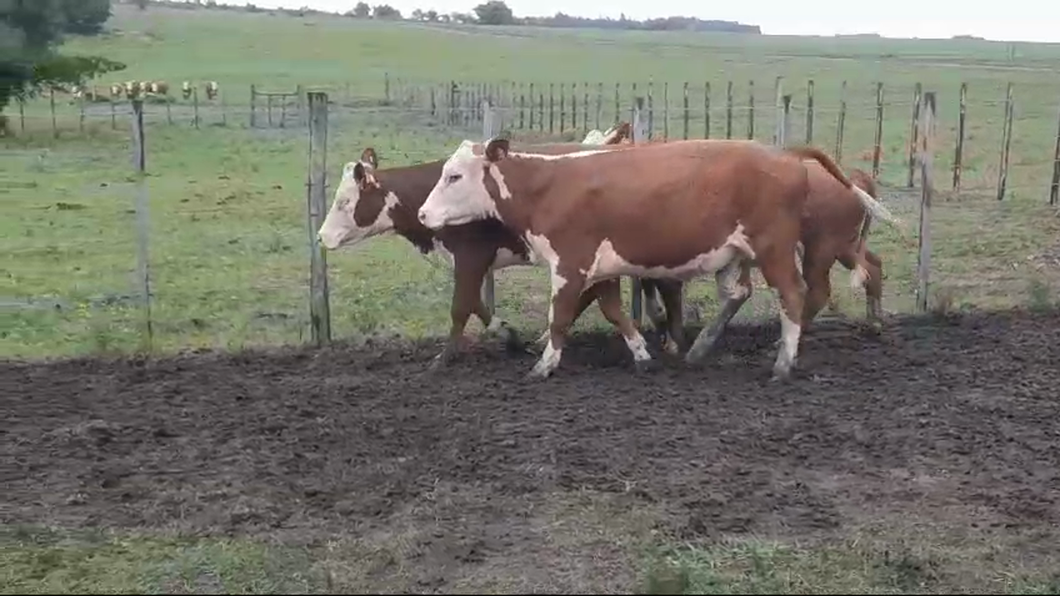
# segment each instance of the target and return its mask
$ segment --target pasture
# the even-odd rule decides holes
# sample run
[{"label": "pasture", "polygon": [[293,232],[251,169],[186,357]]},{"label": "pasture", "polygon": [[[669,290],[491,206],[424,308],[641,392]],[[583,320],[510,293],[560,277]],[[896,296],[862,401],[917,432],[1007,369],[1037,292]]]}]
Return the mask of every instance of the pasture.
[{"label": "pasture", "polygon": [[[69,40],[70,49],[126,61],[130,68],[98,83],[165,79],[174,103],[145,102],[152,339],[145,355],[137,273],[137,219],[127,103],[80,105],[57,93],[54,121],[47,97],[6,111],[16,135],[0,140],[2,402],[5,419],[0,547],[3,592],[163,591],[167,592],[516,591],[1055,593],[1059,588],[1057,419],[1060,262],[1060,217],[1048,202],[1060,106],[1059,47],[962,40],[812,39],[421,25],[156,8],[141,12],[120,6],[102,38]],[[328,200],[344,164],[372,145],[385,167],[445,158],[464,138],[481,137],[482,124],[466,103],[483,84],[491,84],[503,125],[518,139],[579,139],[600,105],[602,127],[629,116],[633,95],[653,94],[653,135],[703,137],[709,112],[712,137],[725,135],[727,82],[733,81],[732,136],[748,136],[754,99],[754,137],[768,142],[776,130],[774,80],[792,97],[787,137],[807,136],[808,81],[814,80],[813,142],[832,153],[844,100],[843,168],[873,169],[878,82],[885,84],[878,168],[883,201],[907,223],[901,232],[877,222],[868,243],[884,259],[886,327],[875,337],[828,315],[801,344],[797,380],[784,387],[765,382],[778,332],[770,292],[757,290],[706,365],[694,368],[663,358],[663,371],[636,376],[622,340],[593,307],[586,311],[555,378],[532,385],[519,380],[535,357],[507,355],[496,340],[480,340],[443,376],[425,372],[449,325],[451,270],[390,235],[327,256],[333,345],[308,348],[307,114],[296,98],[255,102],[252,128],[250,85],[261,91],[323,90],[329,95]],[[920,178],[907,185],[914,84],[937,94],[929,313],[914,313]],[[496,273],[496,311],[532,340],[547,323],[546,271],[519,266]],[[561,81],[568,126],[527,125],[525,98],[554,86],[557,121]],[[697,282],[686,291],[691,329],[708,322],[718,308],[713,283]],[[1004,199],[996,199],[1009,82],[1015,99]],[[834,268],[833,292],[846,315],[861,317],[863,294],[848,290],[846,269]],[[968,85],[960,190],[952,185],[961,83]],[[200,82],[198,106],[180,97],[181,80]],[[221,98],[202,98],[201,81],[219,81]],[[449,105],[452,81],[460,86],[461,110]]]}]

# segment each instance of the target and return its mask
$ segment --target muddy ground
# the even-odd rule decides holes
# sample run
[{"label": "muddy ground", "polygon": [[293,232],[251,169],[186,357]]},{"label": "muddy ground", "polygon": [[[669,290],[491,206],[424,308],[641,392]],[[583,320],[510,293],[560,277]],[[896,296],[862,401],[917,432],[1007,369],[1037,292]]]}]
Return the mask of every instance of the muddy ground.
[{"label": "muddy ground", "polygon": [[438,343],[202,354],[152,360],[78,360],[2,364],[2,522],[179,530],[267,537],[311,546],[342,540],[359,548],[361,583],[367,590],[451,591],[463,589],[633,591],[640,539],[695,541],[750,535],[812,540],[844,535],[874,525],[907,537],[931,530],[958,541],[972,534],[1030,560],[1056,555],[1060,509],[1060,313],[1007,312],[892,321],[878,338],[839,326],[823,326],[802,342],[797,379],[786,385],[768,382],[777,325],[733,327],[714,358],[698,369],[670,360],[657,372],[637,375],[617,334],[577,336],[552,380],[523,382],[535,357],[508,355],[494,343],[480,343],[442,375],[424,374]]}]

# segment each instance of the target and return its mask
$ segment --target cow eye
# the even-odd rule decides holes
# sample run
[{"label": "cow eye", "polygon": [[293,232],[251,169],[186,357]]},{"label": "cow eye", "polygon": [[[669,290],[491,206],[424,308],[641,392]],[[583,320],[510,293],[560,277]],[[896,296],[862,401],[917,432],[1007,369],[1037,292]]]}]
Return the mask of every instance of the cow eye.
[{"label": "cow eye", "polygon": [[462,178],[462,174],[451,174],[447,179],[447,183],[449,184],[453,184],[457,182]]}]

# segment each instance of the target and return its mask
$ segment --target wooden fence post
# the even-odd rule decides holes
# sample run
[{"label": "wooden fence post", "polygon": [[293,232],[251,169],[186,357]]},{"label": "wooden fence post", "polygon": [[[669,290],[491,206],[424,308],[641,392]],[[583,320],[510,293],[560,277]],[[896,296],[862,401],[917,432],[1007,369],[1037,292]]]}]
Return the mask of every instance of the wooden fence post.
[{"label": "wooden fence post", "polygon": [[[484,304],[491,316],[495,315],[495,277],[492,267],[485,276],[481,290],[481,297]],[[484,116],[483,119],[483,125],[482,137],[485,142],[494,137],[497,132],[494,125],[495,121],[495,114],[490,103],[487,99],[482,106]]]},{"label": "wooden fence post", "polygon": [[687,140],[689,137],[690,116],[689,107],[689,85],[687,81],[683,85],[683,139]]},{"label": "wooden fence post", "polygon": [[587,134],[589,127],[589,105],[590,101],[589,86],[589,82],[584,82],[583,103],[583,132]]},{"label": "wooden fence post", "polygon": [[663,87],[663,140],[669,140],[669,99],[668,82],[664,82]]},{"label": "wooden fence post", "polygon": [[621,110],[620,93],[620,89],[621,83],[616,81],[615,86],[614,97],[614,101],[615,115],[613,124],[617,124],[621,119]]},{"label": "wooden fence post", "polygon": [[1013,83],[1008,83],[1007,88],[1005,108],[1005,114],[1003,126],[1003,137],[1000,158],[999,173],[997,185],[997,200],[1002,200],[1004,196],[1006,189],[1008,174],[1010,148],[1012,132],[1012,125],[1014,110],[1013,87]]},{"label": "wooden fence post", "polygon": [[1050,191],[1049,205],[1056,205],[1060,200],[1060,115],[1058,115],[1058,125],[1054,151],[1054,165]]},{"label": "wooden fence post", "polygon": [[51,116],[53,131],[53,138],[59,138],[59,133],[57,125],[56,109],[55,104],[55,93],[54,88],[50,89],[49,98]]},{"label": "wooden fence post", "polygon": [[250,128],[255,128],[256,124],[256,118],[255,120],[256,112],[256,86],[252,84],[250,87],[250,114],[249,116]]},{"label": "wooden fence post", "polygon": [[327,144],[328,122],[328,98],[325,92],[310,92],[308,96],[309,116],[309,135],[307,195],[307,207],[310,256],[310,322],[311,340],[318,347],[331,342],[329,296],[326,255],[317,234],[327,212]]},{"label": "wooden fence post", "polygon": [[815,101],[814,94],[815,87],[814,80],[810,79],[807,85],[807,103],[806,126],[805,144],[810,145],[813,141],[815,110],[814,105]]},{"label": "wooden fence post", "polygon": [[916,163],[916,154],[918,144],[919,122],[921,106],[921,102],[922,86],[920,82],[916,82],[914,89],[913,108],[911,120],[910,140],[909,145],[908,165],[907,188],[914,188],[914,175]]},{"label": "wooden fence post", "polygon": [[79,133],[83,134],[84,130],[84,126],[86,114],[85,115],[84,94],[85,92],[82,88],[82,93],[80,97],[78,102],[79,112]]},{"label": "wooden fence post", "polygon": [[647,135],[645,140],[650,140],[654,138],[654,97],[653,90],[654,86],[653,77],[649,77],[647,89],[647,130]]},{"label": "wooden fence post", "polygon": [[966,117],[966,103],[967,83],[962,82],[960,89],[959,104],[959,117],[953,169],[953,177],[952,184],[953,190],[959,190],[962,171],[963,149],[965,135]]},{"label": "wooden fence post", "polygon": [[778,128],[779,132],[779,141],[778,145],[782,147],[786,147],[790,136],[790,124],[791,122],[790,109],[792,98],[792,94],[785,94],[782,98],[782,109],[780,121]]},{"label": "wooden fence post", "polygon": [[917,270],[918,279],[917,302],[917,312],[924,313],[928,308],[928,296],[931,254],[930,217],[933,191],[932,172],[935,129],[936,102],[935,93],[930,91],[923,94],[920,123],[920,158],[922,195],[919,222],[918,259]]},{"label": "wooden fence post", "polygon": [[566,98],[565,83],[559,83],[559,125],[558,132],[562,134],[566,126]]},{"label": "wooden fence post", "polygon": [[[634,100],[632,123],[632,140],[635,145],[645,143],[649,140],[647,127],[648,123],[644,113],[644,98],[638,95]],[[631,317],[636,325],[640,327],[642,320],[642,283],[640,277],[633,277],[631,291]]]},{"label": "wooden fence post", "polygon": [[[775,115],[775,127],[772,140],[774,145],[784,146],[784,132],[783,128],[785,124],[784,106],[783,83],[782,77],[776,77],[774,89],[775,95],[774,99]],[[753,132],[749,134],[749,138],[753,138]]]},{"label": "wooden fence post", "polygon": [[711,87],[709,82],[705,82],[704,89],[705,93],[704,98],[704,113],[705,117],[704,128],[704,138],[709,140],[711,133],[711,117],[710,119],[711,102],[710,98],[711,94]]},{"label": "wooden fence post", "polygon": [[384,76],[384,97],[385,105],[390,105],[390,82],[389,73],[385,71]]},{"label": "wooden fence post", "polygon": [[876,112],[873,156],[872,175],[874,179],[878,178],[880,167],[882,148],[883,120],[883,83],[878,81],[876,89]]},{"label": "wooden fence post", "polygon": [[166,97],[166,109],[167,125],[172,126],[173,124],[171,110],[171,101],[169,97]]},{"label": "wooden fence post", "polygon": [[595,119],[594,128],[599,130],[601,125],[603,95],[603,82],[599,82],[597,88],[597,96],[595,110]]},{"label": "wooden fence post", "polygon": [[[18,97],[18,102],[20,121],[20,133],[25,133],[25,101],[22,97]],[[111,127],[116,129],[116,124]]]},{"label": "wooden fence post", "polygon": [[[752,79],[749,83],[749,96],[748,129],[747,138],[753,140],[755,133],[755,84]],[[778,77],[778,90],[779,88],[779,83],[780,77]],[[778,98],[779,96],[779,90],[778,92]]]},{"label": "wooden fence post", "polygon": [[840,107],[837,119],[837,127],[834,156],[835,154],[835,161],[837,165],[841,164],[846,111],[847,104],[846,99],[846,93],[847,83],[844,79],[841,86]]},{"label": "wooden fence post", "polygon": [[548,125],[549,135],[554,134],[554,118],[555,112],[554,89],[554,83],[549,83],[549,94],[548,115],[549,127]]},{"label": "wooden fence post", "polygon": [[143,314],[142,345],[145,350],[151,351],[153,336],[150,296],[150,277],[148,251],[149,229],[148,197],[145,183],[146,153],[143,123],[143,100],[135,97],[131,102],[132,108],[131,128],[132,132],[132,157],[136,188],[135,201],[137,248],[137,277]]},{"label": "wooden fence post", "polygon": [[730,79],[727,84],[726,109],[726,139],[731,139],[733,130],[733,84]]},{"label": "wooden fence post", "polygon": [[197,130],[199,127],[199,107],[197,87],[193,88],[193,96],[194,126]]}]

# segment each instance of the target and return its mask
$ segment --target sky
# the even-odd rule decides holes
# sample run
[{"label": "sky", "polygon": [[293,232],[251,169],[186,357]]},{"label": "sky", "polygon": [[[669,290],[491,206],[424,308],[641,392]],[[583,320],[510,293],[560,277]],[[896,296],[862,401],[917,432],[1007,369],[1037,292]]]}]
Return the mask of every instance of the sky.
[{"label": "sky", "polygon": [[[547,16],[563,10],[566,14],[590,17],[610,16],[617,19],[621,13],[636,19],[670,16],[693,16],[705,19],[719,19],[759,25],[766,35],[826,35],[862,33],[876,33],[888,37],[948,38],[954,35],[973,35],[993,40],[1016,41],[1060,42],[1060,0],[1011,0],[1001,3],[960,0],[889,0],[885,2],[837,0],[752,0],[741,2],[710,3],[699,0],[579,0],[505,0],[516,16]],[[483,0],[365,0],[369,4],[389,3],[406,15],[417,8],[442,12],[468,12]],[[254,5],[266,8],[306,6],[320,10],[343,12],[352,9],[358,0],[253,0]],[[224,3],[245,4],[245,0],[219,0]]]}]

